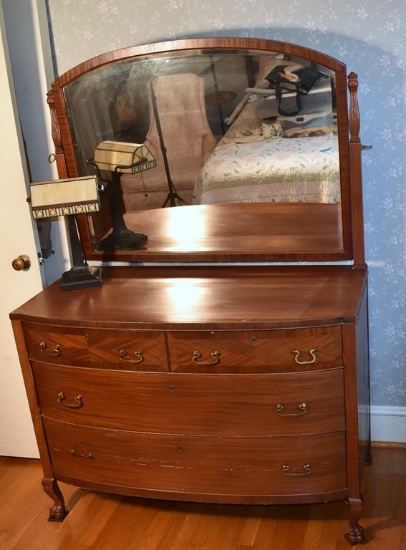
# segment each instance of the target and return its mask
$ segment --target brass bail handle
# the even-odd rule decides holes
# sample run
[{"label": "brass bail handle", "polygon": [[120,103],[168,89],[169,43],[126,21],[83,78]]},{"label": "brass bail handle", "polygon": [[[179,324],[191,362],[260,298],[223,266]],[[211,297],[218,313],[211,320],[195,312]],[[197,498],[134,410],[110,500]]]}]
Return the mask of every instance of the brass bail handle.
[{"label": "brass bail handle", "polygon": [[304,464],[301,470],[292,470],[290,466],[288,465],[283,465],[282,467],[282,471],[283,475],[289,476],[292,477],[300,477],[307,476],[313,473],[312,466],[308,463]]},{"label": "brass bail handle", "polygon": [[57,357],[61,356],[62,353],[61,348],[59,344],[52,346],[52,351],[48,351],[47,346],[47,344],[43,341],[42,340],[39,344],[42,353],[49,356],[53,357]]},{"label": "brass bail handle", "polygon": [[135,359],[130,358],[129,354],[125,348],[123,348],[119,350],[119,360],[123,362],[134,364],[136,364],[140,363],[144,361],[144,354],[143,350],[139,350],[135,351],[134,352]]},{"label": "brass bail handle", "polygon": [[74,396],[74,402],[70,403],[67,403],[65,394],[61,391],[58,395],[58,403],[62,406],[66,408],[73,409],[77,409],[83,407],[83,403],[82,396],[80,395]]},{"label": "brass bail handle", "polygon": [[312,348],[314,349],[309,350],[309,355],[310,353],[311,359],[309,360],[299,360],[299,355],[300,357],[301,351],[299,350],[292,350],[292,353],[295,354],[295,362],[300,365],[307,365],[314,364],[316,361],[316,357],[315,352],[317,352],[317,348]]},{"label": "brass bail handle", "polygon": [[285,412],[285,407],[283,404],[279,403],[277,404],[276,409],[276,414],[279,416],[289,418],[293,418],[305,415],[307,412],[307,406],[305,402],[298,404],[298,407],[299,411],[297,412],[293,412],[291,413]]},{"label": "brass bail handle", "polygon": [[201,361],[202,354],[198,351],[194,351],[193,355],[192,360],[195,364],[202,366],[213,366],[217,365],[221,362],[220,353],[220,352],[216,350],[210,353],[210,355],[213,360],[211,361]]}]

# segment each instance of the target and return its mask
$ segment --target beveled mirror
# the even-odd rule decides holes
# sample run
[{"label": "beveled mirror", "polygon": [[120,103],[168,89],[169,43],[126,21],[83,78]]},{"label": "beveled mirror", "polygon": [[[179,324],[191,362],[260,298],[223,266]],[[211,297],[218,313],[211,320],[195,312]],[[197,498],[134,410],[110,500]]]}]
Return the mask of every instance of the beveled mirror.
[{"label": "beveled mirror", "polygon": [[261,39],[231,38],[208,38],[175,41],[134,47],[101,55],[81,64],[56,79],[49,94],[59,175],[63,178],[94,174],[93,160],[98,144],[107,141],[145,145],[157,161],[152,168],[138,173],[120,174],[117,185],[125,225],[131,230],[145,233],[149,239],[140,247],[132,250],[103,248],[100,244],[112,227],[111,203],[103,192],[101,213],[77,216],[86,260],[143,262],[154,261],[317,261],[354,260],[361,264],[362,221],[356,214],[361,195],[359,120],[356,96],[357,80],[354,74],[350,78],[350,111],[347,100],[347,73],[343,63],[319,52],[291,44]]}]

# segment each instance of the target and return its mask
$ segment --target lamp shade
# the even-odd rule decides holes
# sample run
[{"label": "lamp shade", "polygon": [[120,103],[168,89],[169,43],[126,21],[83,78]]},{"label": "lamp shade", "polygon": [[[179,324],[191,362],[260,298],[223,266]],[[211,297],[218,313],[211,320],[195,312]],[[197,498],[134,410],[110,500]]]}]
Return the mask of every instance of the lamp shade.
[{"label": "lamp shade", "polygon": [[31,204],[32,214],[35,219],[42,219],[52,217],[97,212],[100,208],[100,203],[96,176],[81,177],[66,179],[37,182],[30,184],[30,192],[31,196],[29,200]]},{"label": "lamp shade", "polygon": [[145,145],[132,143],[109,141],[103,141],[96,147],[93,162],[99,170],[103,170],[114,171],[122,173],[138,173],[156,167],[156,160],[150,151]]}]

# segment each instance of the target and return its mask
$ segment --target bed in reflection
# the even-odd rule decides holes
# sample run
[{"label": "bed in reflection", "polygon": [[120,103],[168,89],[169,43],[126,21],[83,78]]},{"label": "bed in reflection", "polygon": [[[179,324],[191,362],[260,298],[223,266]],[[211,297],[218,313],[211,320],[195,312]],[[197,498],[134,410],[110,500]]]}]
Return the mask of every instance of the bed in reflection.
[{"label": "bed in reflection", "polygon": [[[225,120],[226,133],[217,140],[209,125],[204,78],[193,74],[162,75],[153,81],[149,94],[150,125],[145,142],[157,158],[158,168],[139,175],[124,175],[121,180],[124,204],[127,212],[167,206],[168,181],[162,149],[164,144],[171,181],[182,200],[178,204],[200,204],[262,202],[297,202],[340,203],[339,151],[333,105],[333,84],[331,75],[323,75],[302,100],[300,114],[293,116],[282,116],[278,110],[274,90],[269,90],[266,77],[274,66],[294,64],[284,60],[267,57],[262,59],[252,87],[245,87],[229,117]],[[294,109],[295,94],[286,94],[284,108]],[[153,116],[154,107],[159,116]],[[160,143],[160,133],[164,143]]]},{"label": "bed in reflection", "polygon": [[[277,127],[279,123],[274,124],[268,130],[265,123],[258,121],[256,127],[252,124],[248,132],[245,124],[243,133],[233,126],[220,142],[204,165],[196,183],[195,192],[197,204],[207,204],[229,202],[319,202],[328,203],[340,201],[340,187],[337,137],[330,127],[311,128],[298,133],[290,134]],[[269,136],[273,131],[279,131],[277,135]],[[239,119],[235,123],[238,128]]]}]

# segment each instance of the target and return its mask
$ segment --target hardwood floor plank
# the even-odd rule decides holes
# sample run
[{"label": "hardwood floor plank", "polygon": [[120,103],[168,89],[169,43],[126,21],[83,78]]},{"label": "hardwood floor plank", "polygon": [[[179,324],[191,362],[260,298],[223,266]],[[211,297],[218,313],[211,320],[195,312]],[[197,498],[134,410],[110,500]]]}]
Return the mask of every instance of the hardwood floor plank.
[{"label": "hardwood floor plank", "polygon": [[239,536],[238,543],[242,550],[248,550],[252,548],[255,542],[265,511],[264,507],[250,507],[246,512],[245,519],[243,527]]},{"label": "hardwood floor plank", "polygon": [[[341,502],[306,506],[228,506],[147,500],[100,494],[61,484],[61,488],[69,504],[70,512],[62,523],[47,522],[48,512],[52,503],[41,487],[42,475],[39,460],[34,460],[0,457],[0,549],[5,550],[137,550],[351,550],[343,535],[348,531],[348,506]],[[366,531],[368,541],[365,550],[403,550],[406,546],[406,449],[380,448],[373,451],[373,465],[367,468],[364,485],[365,509],[361,522]]]}]

